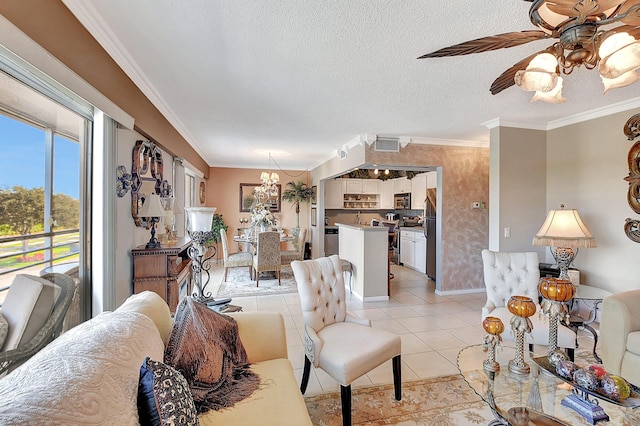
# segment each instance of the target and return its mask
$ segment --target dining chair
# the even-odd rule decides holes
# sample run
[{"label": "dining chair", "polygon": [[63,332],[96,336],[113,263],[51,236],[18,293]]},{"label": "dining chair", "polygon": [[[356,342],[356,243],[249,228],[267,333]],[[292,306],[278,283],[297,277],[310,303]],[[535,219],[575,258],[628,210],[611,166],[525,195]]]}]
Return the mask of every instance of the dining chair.
[{"label": "dining chair", "polygon": [[303,260],[304,256],[304,246],[306,239],[307,231],[305,227],[300,230],[296,246],[297,246],[297,250],[289,250],[281,251],[281,264],[286,265],[290,265],[291,262],[295,260]]},{"label": "dining chair", "polygon": [[278,284],[281,285],[280,276],[281,261],[280,246],[280,232],[268,231],[266,232],[260,232],[257,237],[256,252],[253,258],[253,268],[256,280],[256,286],[259,286],[260,272],[271,271],[276,272],[278,279]]},{"label": "dining chair", "polygon": [[223,251],[224,276],[223,281],[227,280],[228,268],[245,267],[249,268],[250,279],[253,279],[253,258],[251,253],[247,252],[241,252],[229,254],[227,237],[225,229],[220,229],[220,233]]},{"label": "dining chair", "polygon": [[[512,295],[528,296],[538,305],[538,314],[529,317],[533,326],[531,333],[525,333],[525,341],[530,345],[549,345],[549,321],[540,311],[538,286],[540,275],[538,254],[534,252],[496,252],[484,249],[482,253],[484,279],[487,295],[487,301],[482,310],[482,319],[488,316],[499,317],[507,329],[513,316],[506,306]],[[574,360],[574,351],[577,346],[577,334],[569,328],[564,326],[559,326],[557,336],[557,347],[565,348],[570,359]],[[502,339],[509,341],[514,341],[514,334],[508,331],[502,334]]]},{"label": "dining chair", "polygon": [[351,382],[391,359],[394,383],[394,396],[396,400],[401,401],[401,339],[399,335],[371,327],[370,320],[356,317],[347,312],[345,288],[339,256],[333,255],[313,260],[293,261],[291,265],[296,281],[302,309],[305,328],[304,342],[305,352],[305,359],[300,391],[305,394],[312,364],[325,372],[340,384],[343,425],[351,425]]}]

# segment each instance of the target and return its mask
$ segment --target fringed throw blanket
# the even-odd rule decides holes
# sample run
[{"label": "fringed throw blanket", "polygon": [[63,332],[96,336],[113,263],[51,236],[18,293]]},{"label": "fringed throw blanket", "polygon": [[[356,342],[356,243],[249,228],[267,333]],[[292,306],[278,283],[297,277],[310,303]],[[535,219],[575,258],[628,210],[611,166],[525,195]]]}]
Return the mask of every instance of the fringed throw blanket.
[{"label": "fringed throw blanket", "polygon": [[182,373],[190,386],[194,401],[199,413],[203,413],[211,409],[216,410],[231,406],[252,394],[259,387],[259,376],[250,371],[246,352],[239,337],[237,323],[233,318],[215,312],[203,305],[185,296],[177,307],[172,331],[166,348],[164,361]]}]

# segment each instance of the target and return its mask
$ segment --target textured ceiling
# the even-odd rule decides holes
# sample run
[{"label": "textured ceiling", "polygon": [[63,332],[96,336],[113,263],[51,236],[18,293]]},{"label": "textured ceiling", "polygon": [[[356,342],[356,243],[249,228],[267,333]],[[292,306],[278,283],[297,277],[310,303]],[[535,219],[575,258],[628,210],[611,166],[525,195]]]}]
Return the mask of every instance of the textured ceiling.
[{"label": "textured ceiling", "polygon": [[513,48],[461,57],[416,60],[422,54],[463,41],[506,32],[534,29],[528,18],[529,2],[520,0],[462,1],[386,0],[134,0],[62,0],[167,118],[211,166],[236,167],[268,167],[270,153],[279,166],[286,169],[308,169],[363,134],[475,141],[488,141],[489,134],[483,123],[495,119],[544,126],[551,122],[637,98],[640,93],[640,84],[611,91],[604,98],[598,72],[579,69],[565,78],[563,94],[569,99],[565,104],[528,103],[531,94],[514,87],[494,96],[488,90],[495,77],[520,60],[553,42],[540,41]]}]

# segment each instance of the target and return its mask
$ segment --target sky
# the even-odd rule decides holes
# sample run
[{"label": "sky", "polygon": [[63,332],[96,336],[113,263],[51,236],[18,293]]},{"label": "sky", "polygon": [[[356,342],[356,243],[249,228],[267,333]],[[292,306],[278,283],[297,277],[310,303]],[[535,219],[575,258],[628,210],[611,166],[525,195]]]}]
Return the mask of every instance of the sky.
[{"label": "sky", "polygon": [[[19,186],[29,189],[40,187],[44,187],[45,177],[45,132],[40,129],[12,119],[0,114],[0,189],[4,190]],[[54,136],[54,194],[65,194],[75,199],[79,199],[79,169],[80,163],[78,143],[59,136]]]}]

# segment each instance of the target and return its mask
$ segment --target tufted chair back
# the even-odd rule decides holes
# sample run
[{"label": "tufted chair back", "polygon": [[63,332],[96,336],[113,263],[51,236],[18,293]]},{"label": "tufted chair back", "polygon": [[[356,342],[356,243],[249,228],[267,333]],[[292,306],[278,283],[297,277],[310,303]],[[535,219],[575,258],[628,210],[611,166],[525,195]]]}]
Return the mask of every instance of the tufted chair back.
[{"label": "tufted chair back", "polygon": [[254,260],[257,266],[257,271],[270,271],[279,270],[281,261],[280,256],[280,233],[273,231],[269,231],[267,232],[262,232],[258,233],[256,252]]},{"label": "tufted chair back", "polygon": [[[535,303],[538,299],[539,263],[537,252],[523,252],[517,253],[495,252],[484,249],[482,253],[484,272],[484,278],[487,296],[487,303],[491,302],[495,308],[504,307],[512,295],[518,295],[530,297]],[[483,308],[483,318],[488,314]]]},{"label": "tufted chair back", "polygon": [[304,323],[312,328],[316,333],[326,326],[339,322],[344,322],[346,318],[346,306],[344,282],[338,255],[328,257],[303,261],[293,261],[291,265],[297,284],[302,307]]}]

